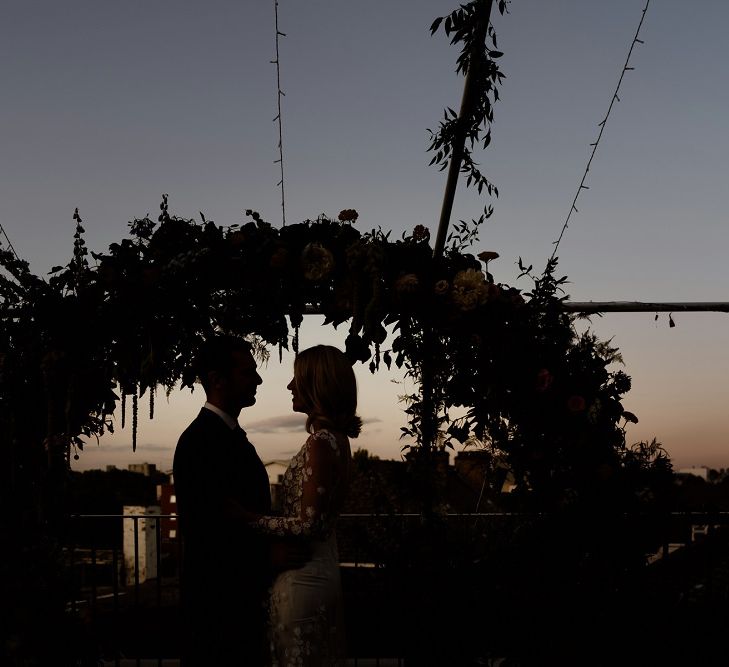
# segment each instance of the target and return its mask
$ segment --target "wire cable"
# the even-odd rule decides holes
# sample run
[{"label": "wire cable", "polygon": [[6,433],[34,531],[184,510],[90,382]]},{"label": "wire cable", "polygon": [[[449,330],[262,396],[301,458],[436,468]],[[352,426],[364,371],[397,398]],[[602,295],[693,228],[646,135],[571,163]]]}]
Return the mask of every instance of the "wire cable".
[{"label": "wire cable", "polygon": [[560,243],[569,224],[572,214],[578,212],[576,205],[578,198],[582,191],[589,188],[585,183],[592,161],[595,155],[609,117],[615,102],[620,100],[618,95],[625,73],[630,70],[634,70],[634,67],[629,66],[631,56],[635,45],[644,43],[639,37],[640,31],[651,0],[647,0],[640,19],[635,35],[633,39],[617,85],[610,102],[607,113],[604,118],[599,124],[600,130],[597,138],[595,142],[591,144],[592,150],[583,175],[562,228],[558,238],[554,243],[554,249],[550,258],[550,261],[554,259]]}]

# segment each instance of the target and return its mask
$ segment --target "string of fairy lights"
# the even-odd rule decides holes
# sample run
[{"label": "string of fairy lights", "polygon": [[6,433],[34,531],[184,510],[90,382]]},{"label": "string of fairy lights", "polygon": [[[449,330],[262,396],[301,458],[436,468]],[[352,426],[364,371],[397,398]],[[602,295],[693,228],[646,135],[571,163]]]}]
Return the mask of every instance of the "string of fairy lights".
[{"label": "string of fairy lights", "polygon": [[276,59],[269,62],[276,65],[277,97],[277,114],[273,121],[278,123],[278,140],[279,158],[273,162],[280,164],[280,180],[276,186],[280,186],[281,192],[282,226],[286,225],[285,199],[283,151],[281,98],[286,94],[281,90],[280,75],[280,58],[279,45],[280,37],[284,37],[287,35],[279,30],[278,15],[278,8],[279,4],[278,0],[274,0],[275,20],[275,41]]},{"label": "string of fairy lights", "polygon": [[621,101],[618,95],[625,73],[635,69],[630,65],[630,61],[635,45],[645,43],[639,38],[640,32],[651,0],[647,0],[644,8],[636,31],[628,52],[626,60],[621,72],[617,85],[613,94],[606,114],[602,121],[598,124],[600,129],[596,141],[591,144],[592,150],[579,185],[576,192],[558,238],[554,243],[554,248],[550,260],[554,259],[560,243],[568,227],[573,213],[579,213],[576,205],[579,197],[583,190],[589,189],[585,182],[608,120],[615,103]]},{"label": "string of fairy lights", "polygon": [[[21,261],[4,228],[0,222],[0,233],[5,240],[5,243],[10,250],[18,261]],[[2,244],[2,240],[0,237],[0,244]]]},{"label": "string of fairy lights", "polygon": [[[598,125],[600,129],[596,140],[590,144],[592,149],[584,171],[557,240],[553,242],[554,247],[550,259],[554,258],[574,213],[578,213],[577,202],[582,191],[590,188],[585,183],[609,118],[615,103],[620,101],[619,93],[626,72],[636,69],[630,64],[631,56],[636,45],[645,43],[639,37],[650,2],[646,0],[635,34],[632,41],[616,87],[611,97],[609,106],[604,118]],[[285,94],[281,88],[280,47],[280,38],[287,35],[279,30],[279,0],[274,0],[275,34],[275,46],[276,58],[270,62],[276,66],[277,104],[277,113],[273,120],[278,126],[278,145],[279,157],[273,164],[279,164],[280,170],[280,179],[277,185],[281,190],[282,225],[286,226],[285,184],[284,171],[283,138],[283,131],[281,99]]]}]

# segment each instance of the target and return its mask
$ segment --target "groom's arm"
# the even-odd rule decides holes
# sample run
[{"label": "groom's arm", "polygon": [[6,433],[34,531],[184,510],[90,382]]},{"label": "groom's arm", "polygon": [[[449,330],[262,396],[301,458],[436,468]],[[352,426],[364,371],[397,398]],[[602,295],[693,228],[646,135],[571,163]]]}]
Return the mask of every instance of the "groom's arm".
[{"label": "groom's arm", "polygon": [[[273,570],[278,572],[293,569],[298,569],[311,559],[311,548],[302,538],[286,538],[269,536],[269,561]],[[237,524],[240,529],[247,530],[254,530],[257,523],[263,516],[243,507],[238,501],[231,497],[225,497],[224,502],[224,514],[227,519]]]}]

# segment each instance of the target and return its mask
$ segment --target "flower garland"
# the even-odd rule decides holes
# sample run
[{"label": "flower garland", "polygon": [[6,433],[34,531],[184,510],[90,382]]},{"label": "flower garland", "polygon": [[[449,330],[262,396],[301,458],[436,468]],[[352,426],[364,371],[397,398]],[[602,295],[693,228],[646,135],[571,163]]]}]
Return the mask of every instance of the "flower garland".
[{"label": "flower garland", "polygon": [[[353,361],[367,363],[371,371],[394,364],[420,384],[426,366],[433,377],[432,398],[424,402],[422,392],[410,396],[403,436],[413,438],[413,449],[424,449],[423,429],[427,419],[434,420],[438,447],[478,443],[513,471],[520,491],[556,503],[590,492],[618,477],[627,453],[624,426],[635,417],[624,410],[620,399],[630,389],[630,378],[621,370],[609,369],[619,358],[617,351],[589,334],[578,336],[558,294],[565,279],[554,278],[555,261],[528,294],[494,281],[487,268],[497,253],[468,254],[454,244],[442,257],[433,259],[427,231],[420,225],[397,241],[378,229],[362,234],[353,226],[358,212],[344,209],[336,221],[325,216],[276,229],[250,209],[244,224],[221,227],[203,217],[201,221],[169,216],[165,194],[158,220],[138,219],[130,223],[130,236],[103,253],[91,253],[97,265],[87,263],[78,213],[74,257],[67,267],[56,267],[46,283],[7,253],[0,254],[0,262],[15,279],[2,283],[0,411],[4,423],[28,396],[19,386],[36,395],[51,395],[49,423],[67,444],[81,450],[84,440],[113,429],[112,413],[127,394],[133,396],[133,443],[136,439],[137,403],[149,390],[150,414],[157,384],[170,391],[178,384],[193,386],[192,358],[201,340],[216,331],[257,336],[266,346],[297,349],[298,329],[308,308],[316,309],[334,326],[349,321],[346,351]],[[394,332],[388,348],[388,326]],[[465,414],[452,419],[454,409]]]}]

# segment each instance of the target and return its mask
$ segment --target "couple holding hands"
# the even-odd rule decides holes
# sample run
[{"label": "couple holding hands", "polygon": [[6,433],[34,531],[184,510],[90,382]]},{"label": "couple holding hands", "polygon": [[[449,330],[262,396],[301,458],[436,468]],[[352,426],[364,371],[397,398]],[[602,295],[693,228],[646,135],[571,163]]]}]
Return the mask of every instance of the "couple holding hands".
[{"label": "couple holding hands", "polygon": [[282,481],[283,515],[272,515],[269,479],[261,460],[236,420],[242,408],[254,405],[261,380],[250,345],[241,339],[217,335],[201,346],[195,369],[208,399],[197,417],[180,437],[174,456],[174,483],[184,550],[181,589],[183,624],[183,666],[338,665],[345,661],[338,551],[334,528],[348,488],[351,457],[349,438],[358,436],[362,420],[356,415],[357,387],[350,361],[338,348],[320,345],[303,350],[294,361],[294,376],[289,385],[293,411],[306,413],[306,442],[290,462]]}]

